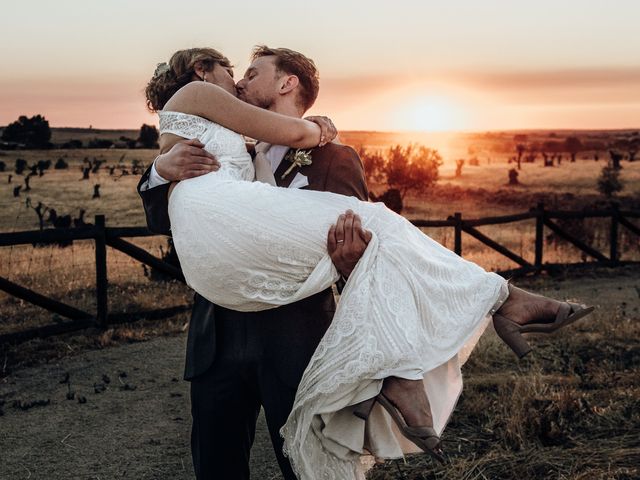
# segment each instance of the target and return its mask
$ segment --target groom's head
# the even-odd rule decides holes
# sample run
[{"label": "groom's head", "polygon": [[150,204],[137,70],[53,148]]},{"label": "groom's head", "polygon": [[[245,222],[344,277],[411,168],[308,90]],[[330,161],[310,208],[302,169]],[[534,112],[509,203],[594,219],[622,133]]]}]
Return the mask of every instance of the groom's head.
[{"label": "groom's head", "polygon": [[300,53],[284,48],[270,48],[266,46],[256,46],[251,57],[252,62],[242,79],[237,83],[238,95],[242,100],[262,108],[289,114],[297,113],[301,115],[311,107],[317,98],[319,87],[319,79],[318,72],[313,61]]}]

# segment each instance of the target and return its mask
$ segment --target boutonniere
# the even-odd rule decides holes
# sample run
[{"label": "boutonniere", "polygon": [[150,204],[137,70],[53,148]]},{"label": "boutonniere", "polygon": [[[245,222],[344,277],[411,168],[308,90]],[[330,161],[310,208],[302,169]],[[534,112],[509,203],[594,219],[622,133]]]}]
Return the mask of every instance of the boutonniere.
[{"label": "boutonniere", "polygon": [[285,157],[285,159],[292,163],[287,170],[282,174],[281,179],[284,179],[296,166],[299,167],[310,165],[312,164],[311,150],[305,150],[297,149],[294,151],[290,150]]}]

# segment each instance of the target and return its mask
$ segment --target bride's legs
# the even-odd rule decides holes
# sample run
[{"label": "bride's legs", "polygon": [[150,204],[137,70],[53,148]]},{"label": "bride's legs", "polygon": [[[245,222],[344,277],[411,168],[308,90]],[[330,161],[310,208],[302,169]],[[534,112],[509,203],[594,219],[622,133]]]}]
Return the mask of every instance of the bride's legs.
[{"label": "bride's legs", "polygon": [[[424,390],[424,386],[422,380],[411,380],[395,377],[389,377],[384,380],[382,392],[398,409],[409,426],[433,426],[433,421],[430,406]],[[542,323],[554,321],[560,307],[563,302],[523,290],[509,283],[509,296],[497,312],[512,319],[521,326],[531,322]]]},{"label": "bride's legs", "polygon": [[501,339],[521,358],[531,351],[531,347],[522,335],[528,333],[551,333],[584,317],[593,311],[595,307],[566,302],[562,302],[525,291],[509,284],[509,296],[506,302],[493,315],[493,321],[496,332]]},{"label": "bride's legs", "polygon": [[535,321],[537,323],[553,322],[557,314],[562,302],[540,295],[525,291],[509,283],[509,295],[506,301],[496,313],[498,313],[509,318],[521,326]]},{"label": "bride's legs", "polygon": [[404,437],[442,463],[447,462],[440,446],[440,439],[433,427],[433,418],[422,380],[410,380],[397,377],[388,377],[384,380],[382,390],[376,399],[388,412]]},{"label": "bride's legs", "polygon": [[383,381],[382,393],[397,407],[407,424],[412,427],[433,426],[433,420],[429,403],[425,393],[423,382],[422,380],[410,380],[397,377],[388,377]]}]

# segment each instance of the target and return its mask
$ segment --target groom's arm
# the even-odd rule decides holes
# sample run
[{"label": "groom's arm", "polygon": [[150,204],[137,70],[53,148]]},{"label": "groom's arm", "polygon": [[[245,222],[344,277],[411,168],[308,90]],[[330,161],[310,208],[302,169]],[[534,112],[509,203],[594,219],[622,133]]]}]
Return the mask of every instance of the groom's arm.
[{"label": "groom's arm", "polygon": [[[362,229],[359,217],[351,212],[347,212],[339,217],[328,233],[328,251],[335,266],[342,278],[337,284],[339,292],[344,288],[344,283],[364,253],[371,237],[369,232]],[[347,146],[331,144],[332,159],[327,168],[325,190],[349,196],[354,196],[363,201],[368,201],[368,191],[362,162],[354,149]],[[340,238],[345,242],[337,243]]]},{"label": "groom's arm", "polygon": [[219,169],[220,165],[213,155],[206,151],[198,140],[188,140],[177,143],[167,152],[156,157],[153,164],[141,177],[137,189],[143,203],[147,225],[150,231],[160,234],[170,235],[170,222],[168,212],[168,192],[171,182],[199,176]]},{"label": "groom's arm", "polygon": [[348,196],[354,196],[363,201],[368,201],[368,190],[365,177],[363,164],[360,158],[354,149],[348,146],[333,143],[324,148],[332,147],[328,153],[331,155],[331,161],[328,163],[324,190]]}]

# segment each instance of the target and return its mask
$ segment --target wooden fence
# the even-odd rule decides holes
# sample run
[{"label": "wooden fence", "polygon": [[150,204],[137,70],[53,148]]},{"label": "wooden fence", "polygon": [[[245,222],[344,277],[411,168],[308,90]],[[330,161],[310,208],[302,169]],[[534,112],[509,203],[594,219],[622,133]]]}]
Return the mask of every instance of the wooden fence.
[{"label": "wooden fence", "polygon": [[[546,210],[541,203],[527,212],[513,215],[472,219],[463,219],[462,214],[457,212],[446,220],[413,220],[416,227],[454,228],[454,252],[462,256],[462,232],[466,233],[519,265],[518,268],[496,272],[504,276],[515,276],[553,270],[570,266],[616,266],[640,263],[622,259],[618,241],[620,226],[640,237],[640,228],[630,220],[640,218],[640,210],[621,210],[614,204],[610,209],[570,211]],[[61,241],[90,240],[95,241],[96,283],[95,293],[97,306],[95,314],[90,313],[45,296],[0,276],[0,290],[69,319],[67,322],[1,335],[0,344],[20,341],[93,327],[106,328],[110,325],[132,321],[141,318],[153,319],[166,317],[189,310],[185,305],[162,309],[123,314],[110,314],[108,300],[107,245],[175,279],[185,282],[181,270],[124,239],[129,238],[154,236],[146,227],[106,227],[105,216],[97,215],[93,226],[65,229],[51,229],[0,234],[0,247],[30,244],[54,244]],[[506,224],[535,218],[535,259],[531,263],[478,230],[479,226]],[[609,219],[609,250],[606,254],[597,250],[561,227],[555,220],[583,219],[600,218]],[[545,227],[595,260],[571,264],[563,263],[543,263]]]}]

